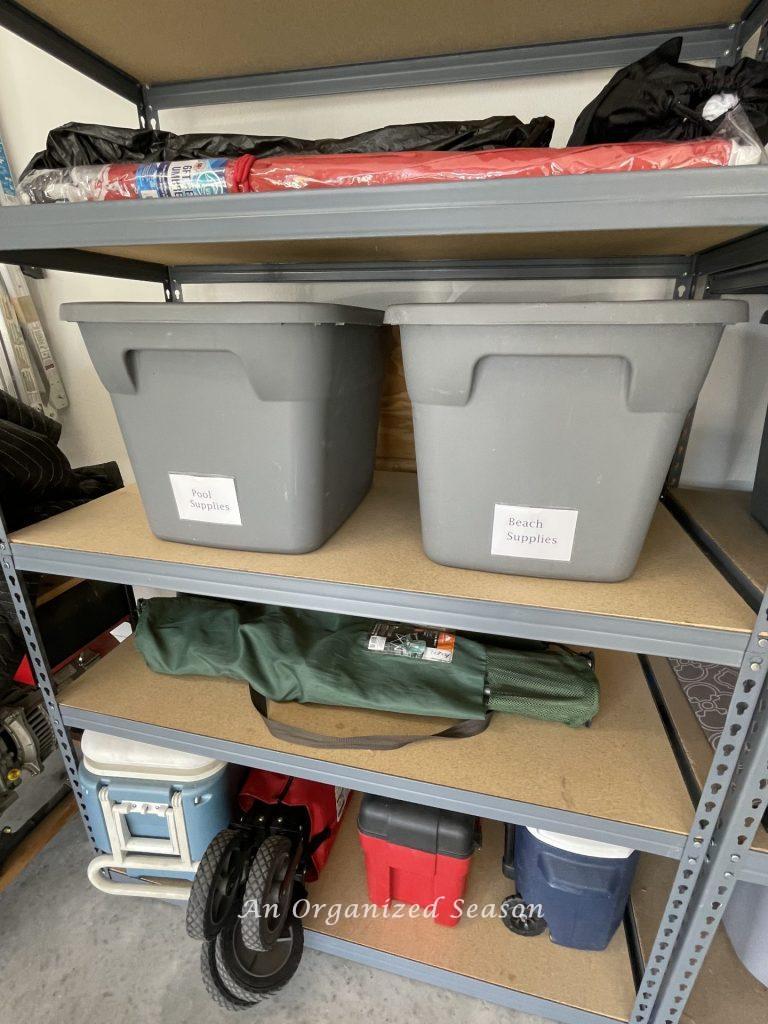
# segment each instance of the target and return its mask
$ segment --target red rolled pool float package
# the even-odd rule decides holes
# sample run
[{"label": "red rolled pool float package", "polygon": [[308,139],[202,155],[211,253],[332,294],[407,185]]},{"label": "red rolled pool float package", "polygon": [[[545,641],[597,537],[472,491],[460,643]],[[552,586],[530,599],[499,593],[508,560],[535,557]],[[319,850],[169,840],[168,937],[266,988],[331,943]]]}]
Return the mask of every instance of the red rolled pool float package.
[{"label": "red rolled pool float package", "polygon": [[557,149],[527,148],[501,149],[479,152],[413,152],[316,156],[291,156],[254,160],[248,178],[250,192],[452,182],[551,176],[725,166],[734,163],[757,163],[760,158],[760,147],[745,146],[728,139],[711,138],[680,143],[650,142],[598,145]]},{"label": "red rolled pool float package", "polygon": [[28,203],[98,201],[158,198],[183,198],[255,192],[438,183],[708,167],[760,163],[762,147],[738,140],[715,137],[690,141],[617,143],[565,148],[503,148],[480,151],[420,151],[318,155],[297,154],[258,159],[252,156],[169,161],[143,164],[127,163],[33,170],[23,178],[19,190],[22,200]]}]

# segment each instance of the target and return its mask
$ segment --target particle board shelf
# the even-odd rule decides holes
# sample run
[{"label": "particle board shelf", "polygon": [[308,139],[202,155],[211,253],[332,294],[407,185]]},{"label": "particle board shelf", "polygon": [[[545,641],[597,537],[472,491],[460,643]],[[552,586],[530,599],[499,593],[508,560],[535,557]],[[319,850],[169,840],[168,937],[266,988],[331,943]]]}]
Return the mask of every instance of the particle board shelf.
[{"label": "particle board shelf", "polygon": [[8,260],[13,251],[44,266],[48,252],[61,268],[61,253],[85,250],[167,265],[393,260],[629,257],[691,254],[737,238],[768,224],[768,166],[600,174],[416,185],[344,188],[143,201],[8,206],[0,210],[0,248]]},{"label": "particle board shelf", "polygon": [[419,528],[417,482],[414,473],[379,472],[369,495],[348,521],[321,549],[306,555],[278,555],[181,545],[159,540],[150,532],[137,489],[133,485],[16,533],[11,540],[18,569],[79,576],[175,590],[392,619],[428,625],[685,657],[707,658],[727,665],[740,663],[755,616],[665,508],[659,506],[636,572],[628,581],[608,584],[536,579],[452,568],[435,564],[423,553]]},{"label": "particle board shelf", "polygon": [[697,489],[679,488],[671,491],[668,496],[670,506],[702,544],[725,569],[757,610],[768,583],[768,532],[750,513],[751,493],[724,489]]},{"label": "particle board shelf", "polygon": [[[705,959],[689,1000],[680,1017],[682,1024],[722,1024],[726,1021],[738,1020],[740,1024],[765,1024],[768,989],[748,972],[736,955],[724,928],[720,927]],[[633,888],[632,899],[641,954],[647,961],[663,913],[666,900],[674,879],[675,866],[666,860],[651,856],[641,856]]]},{"label": "particle board shelf", "polygon": [[[465,917],[453,928],[442,927],[423,917],[405,917],[361,916],[368,902],[363,855],[356,834],[357,799],[353,801],[320,880],[310,887],[310,905],[318,909],[304,920],[308,945],[403,974],[480,996],[484,999],[531,1012],[544,1013],[553,1019],[576,1019],[562,1012],[564,1007],[590,1011],[610,1019],[626,1021],[635,995],[625,933],[621,927],[604,953],[584,952],[554,945],[545,935],[534,939],[512,935],[498,917]],[[483,821],[483,847],[474,855],[465,898],[467,904],[498,913],[499,905],[515,886],[500,873],[504,831],[498,822]],[[338,904],[341,918],[334,924],[328,924],[328,908]],[[534,1006],[528,1001],[534,998],[550,1004]],[[349,907],[352,914],[359,908],[357,917],[344,917]]]},{"label": "particle board shelf", "polygon": [[[680,855],[692,818],[692,806],[636,655],[599,651],[596,670],[601,684],[601,710],[590,728],[579,729],[497,713],[484,733],[465,741],[432,741],[381,752],[311,748],[279,741],[270,734],[251,705],[246,682],[222,678],[178,677],[154,674],[129,640],[61,692],[62,715],[67,724],[202,753],[239,763],[277,770],[410,800],[605,839],[675,857]],[[446,720],[294,704],[272,705],[273,717],[318,732],[342,737],[377,733],[427,735],[445,726]]]},{"label": "particle board shelf", "polygon": [[[697,792],[701,791],[712,762],[714,752],[691,707],[671,667],[666,659],[654,657],[650,659],[650,667],[658,688],[658,692],[672,722],[681,755],[684,759],[692,786]],[[750,854],[741,875],[748,880],[768,884],[768,832],[764,826],[759,826]]]},{"label": "particle board shelf", "polygon": [[[93,10],[76,0],[24,0],[23,7],[139,80],[150,83],[218,77],[409,58],[601,37],[723,25],[739,20],[747,0],[679,0],[673,6],[660,0],[648,0],[640,5],[629,0],[594,0],[577,6],[565,0],[546,0],[533,7],[524,0],[488,0],[472,5],[447,5],[441,0],[424,0],[416,6],[409,0],[390,0],[384,6],[372,0],[318,6],[310,0],[294,0],[289,9],[273,0],[248,6],[239,0],[218,0],[215,18],[190,18],[188,1],[166,0],[160,6],[150,0],[135,0],[129,9],[118,0],[102,0]],[[184,46],[179,46],[179,26],[184,25]]]}]

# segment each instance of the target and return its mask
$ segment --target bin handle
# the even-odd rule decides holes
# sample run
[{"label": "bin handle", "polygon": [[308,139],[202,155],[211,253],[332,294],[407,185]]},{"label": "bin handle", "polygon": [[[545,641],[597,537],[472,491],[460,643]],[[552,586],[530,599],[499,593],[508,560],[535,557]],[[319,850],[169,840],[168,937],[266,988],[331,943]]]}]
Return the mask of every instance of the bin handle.
[{"label": "bin handle", "polygon": [[638,412],[687,412],[695,400],[714,356],[724,325],[697,325],[692,331],[683,325],[674,325],[675,339],[665,339],[663,351],[655,338],[640,347],[634,339],[622,339],[615,331],[604,337],[594,337],[580,342],[577,350],[570,338],[544,336],[537,331],[536,337],[478,338],[446,338],[439,330],[431,337],[421,334],[410,343],[406,340],[403,346],[403,356],[409,396],[416,405],[465,406],[471,397],[478,366],[487,358],[514,356],[537,358],[567,357],[578,358],[608,358],[624,360],[628,368],[626,386],[628,408]]},{"label": "bin handle", "polygon": [[314,397],[330,373],[328,361],[322,358],[322,345],[309,346],[289,337],[281,342],[281,358],[279,367],[263,357],[264,345],[250,333],[225,344],[212,344],[209,336],[186,335],[181,342],[177,334],[156,338],[150,341],[130,338],[130,334],[117,340],[100,332],[99,336],[89,336],[88,346],[99,377],[111,395],[133,395],[137,393],[138,384],[135,365],[132,354],[136,352],[153,351],[228,353],[239,361],[254,393],[263,400],[286,399],[299,400]]}]

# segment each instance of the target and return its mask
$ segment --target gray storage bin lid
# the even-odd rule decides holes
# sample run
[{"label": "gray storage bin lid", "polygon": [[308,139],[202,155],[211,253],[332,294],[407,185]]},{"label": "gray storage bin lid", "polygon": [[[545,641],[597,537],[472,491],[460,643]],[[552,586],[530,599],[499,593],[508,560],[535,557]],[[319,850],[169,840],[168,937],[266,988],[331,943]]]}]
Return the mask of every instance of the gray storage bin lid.
[{"label": "gray storage bin lid", "polygon": [[339,304],[307,302],[125,302],[62,303],[59,314],[62,320],[81,323],[96,323],[245,324],[329,324],[382,325],[383,311]]},{"label": "gray storage bin lid", "polygon": [[475,818],[469,815],[367,794],[362,800],[357,821],[359,831],[368,836],[385,840],[396,845],[435,854],[441,854],[458,858],[468,858],[475,850]]},{"label": "gray storage bin lid", "polygon": [[409,325],[460,326],[575,324],[641,325],[694,324],[731,324],[748,321],[749,312],[747,303],[740,300],[707,301],[699,300],[663,300],[649,301],[518,303],[418,303],[389,306],[383,321],[388,324]]}]

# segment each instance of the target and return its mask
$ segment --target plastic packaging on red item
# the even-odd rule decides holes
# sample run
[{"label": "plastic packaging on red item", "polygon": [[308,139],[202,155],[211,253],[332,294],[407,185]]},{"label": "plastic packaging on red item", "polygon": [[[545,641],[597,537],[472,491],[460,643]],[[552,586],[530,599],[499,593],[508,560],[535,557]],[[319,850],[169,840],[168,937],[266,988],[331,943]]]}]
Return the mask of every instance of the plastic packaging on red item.
[{"label": "plastic packaging on red item", "polygon": [[251,192],[387,185],[416,184],[671,169],[758,163],[763,153],[758,146],[721,137],[680,143],[630,143],[556,149],[512,149],[473,153],[447,153],[423,152],[295,157],[255,160],[250,170],[249,183]]},{"label": "plastic packaging on red item", "polygon": [[248,190],[248,173],[254,158],[249,155],[232,159],[225,158],[169,161],[149,164],[126,163],[37,170],[27,173],[18,190],[23,203],[35,203],[103,201],[156,198],[179,198],[230,194]]},{"label": "plastic packaging on red item", "polygon": [[261,770],[251,769],[239,794],[238,801],[242,811],[248,812],[256,801],[268,804],[280,803],[294,807],[306,807],[309,815],[311,843],[311,868],[307,875],[307,882],[315,881],[325,865],[331,850],[348,801],[349,790],[309,780]]},{"label": "plastic packaging on red item", "polygon": [[21,182],[18,190],[23,203],[40,203],[207,196],[233,193],[452,182],[707,167],[761,163],[765,155],[760,143],[746,135],[719,135],[704,139],[682,142],[645,142],[551,149],[517,148],[470,152],[411,151],[394,153],[313,155],[257,159],[248,155],[235,158],[140,164],[121,164],[32,171]]}]

